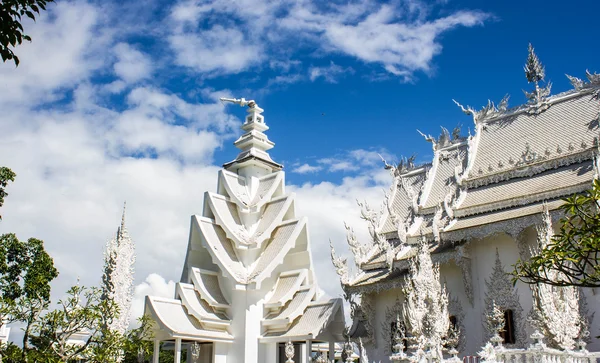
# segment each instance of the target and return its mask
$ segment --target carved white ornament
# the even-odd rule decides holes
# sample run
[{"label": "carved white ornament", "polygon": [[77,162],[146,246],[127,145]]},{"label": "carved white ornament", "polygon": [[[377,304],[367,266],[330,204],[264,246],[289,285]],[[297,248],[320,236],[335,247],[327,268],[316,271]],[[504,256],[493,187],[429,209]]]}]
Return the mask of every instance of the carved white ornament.
[{"label": "carved white ornament", "polygon": [[[391,348],[393,342],[392,337],[396,332],[392,331],[392,322],[398,323],[397,317],[402,316],[402,303],[398,296],[393,305],[386,307],[386,311],[385,318],[381,323],[381,331],[383,343],[383,353],[387,355],[394,353]],[[398,327],[395,328],[398,329]]]},{"label": "carved white ornament", "polygon": [[402,310],[407,329],[414,344],[414,349],[421,350],[430,349],[435,360],[443,360],[442,352],[443,338],[447,334],[449,326],[448,303],[448,295],[445,288],[441,285],[439,277],[439,266],[434,266],[432,262],[427,241],[421,237],[416,256],[410,262],[410,276],[406,279],[404,292],[405,296],[405,303]]},{"label": "carved white ornament", "polygon": [[[575,348],[577,341],[587,330],[586,322],[581,313],[579,288],[573,287],[557,287],[546,284],[531,285],[533,296],[533,307],[530,316],[532,325],[539,329],[548,340],[549,346],[571,350]],[[542,225],[538,227],[538,248],[543,249],[551,243],[553,234],[552,223],[548,209],[544,208]],[[559,273],[551,270],[549,278],[559,278]]]},{"label": "carved white ornament", "polygon": [[104,273],[105,279],[104,285],[107,292],[108,297],[114,301],[119,310],[118,318],[114,319],[109,325],[110,329],[123,335],[129,326],[133,293],[135,250],[133,242],[130,237],[125,225],[125,208],[124,206],[121,224],[117,231],[116,236],[107,243],[104,257],[105,261],[105,269]]},{"label": "carved white ornament", "polygon": [[[518,293],[504,269],[500,260],[498,250],[496,250],[496,258],[494,267],[489,279],[486,280],[486,290],[484,302],[484,316],[488,317],[492,315],[494,307],[496,306],[503,311],[508,310],[512,310],[513,314],[515,334],[515,347],[524,347],[526,338],[525,331],[525,327],[523,321],[523,310],[520,304]],[[489,340],[495,333],[494,329],[488,324],[484,324],[485,330],[485,340]]]},{"label": "carved white ornament", "polygon": [[294,346],[291,342],[292,341],[289,341],[285,343],[285,349],[284,347],[286,359],[287,357],[286,363],[294,363],[294,355],[295,351]]},{"label": "carved white ornament", "polygon": [[348,266],[347,259],[342,257],[337,257],[332,243],[330,239],[331,259],[337,274],[340,278],[342,285],[346,285],[349,281],[348,270]]}]

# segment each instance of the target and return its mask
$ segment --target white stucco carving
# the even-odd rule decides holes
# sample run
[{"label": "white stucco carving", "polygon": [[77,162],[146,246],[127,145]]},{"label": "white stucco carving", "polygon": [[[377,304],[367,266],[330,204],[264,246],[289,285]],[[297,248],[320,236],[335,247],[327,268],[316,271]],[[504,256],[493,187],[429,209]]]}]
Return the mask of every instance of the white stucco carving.
[{"label": "white stucco carving", "polygon": [[447,334],[449,326],[448,303],[448,295],[445,288],[441,285],[439,275],[439,267],[432,264],[427,241],[423,237],[419,243],[417,255],[410,262],[410,274],[406,281],[406,286],[404,290],[405,302],[402,310],[406,325],[415,349],[420,350],[431,349],[434,358],[438,360],[443,359],[442,351],[443,343],[443,337]]},{"label": "white stucco carving", "polygon": [[[519,296],[517,291],[514,287],[503,267],[500,258],[497,250],[494,268],[490,276],[486,281],[486,289],[484,303],[484,316],[488,317],[494,314],[494,306],[503,312],[507,310],[512,310],[514,319],[515,339],[515,343],[507,346],[524,347],[526,339],[524,322],[523,317],[523,310],[519,301]],[[485,340],[489,340],[495,333],[490,324],[484,324],[486,333]]]}]

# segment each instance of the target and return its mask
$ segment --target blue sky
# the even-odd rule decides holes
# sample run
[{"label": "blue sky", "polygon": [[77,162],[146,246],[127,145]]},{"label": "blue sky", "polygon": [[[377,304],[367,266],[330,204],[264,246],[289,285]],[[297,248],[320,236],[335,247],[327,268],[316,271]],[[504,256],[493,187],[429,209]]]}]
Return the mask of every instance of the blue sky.
[{"label": "blue sky", "polygon": [[[360,221],[355,199],[367,200],[378,209],[391,180],[379,161],[378,152],[391,161],[417,152],[417,161],[430,161],[431,147],[415,130],[438,135],[440,126],[462,125],[464,134],[472,124],[471,118],[462,114],[452,99],[477,108],[510,94],[510,106],[525,102],[522,90],[529,89],[523,70],[529,41],[534,45],[556,93],[571,89],[564,73],[582,77],[586,69],[600,73],[597,22],[600,6],[596,1],[552,2],[400,1],[378,2],[369,0],[321,2],[311,0],[169,1],[120,2],[59,0],[36,22],[25,25],[34,42],[16,48],[22,64],[16,69],[9,63],[0,65],[0,164],[13,168],[19,175],[3,208],[0,232],[15,231],[23,238],[35,236],[44,240],[61,273],[55,295],[80,278],[85,285],[99,282],[103,246],[118,226],[123,200],[128,202],[128,226],[137,245],[136,302],[148,293],[168,295],[179,278],[187,241],[190,214],[201,213],[203,191],[215,189],[217,168],[237,155],[232,143],[239,134],[243,108],[219,103],[220,96],[253,98],[264,109],[270,137],[276,144],[270,155],[286,166],[288,190],[298,193],[297,213],[310,217],[313,250],[321,251],[331,238],[337,250],[346,253],[343,220],[354,226],[360,238],[366,239],[366,228]],[[313,256],[324,289],[332,295],[341,293],[327,254]]]}]

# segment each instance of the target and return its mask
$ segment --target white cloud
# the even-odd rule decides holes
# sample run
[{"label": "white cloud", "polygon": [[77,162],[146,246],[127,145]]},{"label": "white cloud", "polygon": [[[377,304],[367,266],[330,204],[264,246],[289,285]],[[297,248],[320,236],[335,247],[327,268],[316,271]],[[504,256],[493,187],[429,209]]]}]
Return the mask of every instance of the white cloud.
[{"label": "white cloud", "polygon": [[354,70],[350,67],[342,67],[337,65],[332,61],[328,67],[311,67],[309,70],[309,76],[310,80],[314,82],[317,79],[322,77],[326,82],[331,83],[337,83],[337,78],[349,73],[350,74],[354,74]]},{"label": "white cloud", "polygon": [[134,48],[130,45],[126,43],[118,43],[113,49],[113,51],[118,60],[114,65],[114,70],[117,75],[127,83],[136,83],[151,76],[153,69],[149,56]]},{"label": "white cloud", "polygon": [[318,165],[310,165],[306,163],[296,167],[291,171],[294,173],[302,174],[315,173],[321,170],[322,170],[323,167]]},{"label": "white cloud", "polygon": [[150,273],[143,282],[135,286],[134,290],[134,294],[132,302],[132,307],[131,322],[133,325],[137,325],[137,319],[143,315],[145,300],[145,296],[153,296],[169,298],[174,298],[175,294],[175,282],[172,280],[167,281],[161,276],[155,273]]},{"label": "white cloud", "polygon": [[253,65],[260,63],[263,59],[262,47],[257,44],[252,44],[242,32],[234,28],[226,28],[216,25],[210,29],[197,32],[181,31],[169,36],[169,42],[175,51],[177,64],[192,68],[197,71],[211,73],[215,75],[223,73],[238,73]]},{"label": "white cloud", "polygon": [[64,87],[71,87],[89,76],[92,71],[100,67],[105,57],[102,53],[97,51],[106,45],[107,40],[103,33],[94,30],[101,21],[101,16],[96,8],[83,1],[74,3],[68,2],[59,2],[49,7],[49,12],[40,17],[35,24],[26,25],[28,34],[32,37],[32,43],[25,42],[15,50],[22,63],[16,69],[11,62],[0,64],[0,102],[22,102],[29,103],[33,100],[48,101],[60,96],[55,92]]},{"label": "white cloud", "polygon": [[330,172],[352,172],[363,171],[367,168],[377,168],[382,165],[382,158],[389,160],[393,160],[394,156],[390,154],[385,150],[372,150],[357,149],[353,150],[350,150],[331,157],[318,159],[317,162],[321,166],[325,168]]},{"label": "white cloud", "polygon": [[[221,73],[238,73],[252,68],[267,61],[271,68],[285,71],[299,59],[294,59],[304,49],[317,50],[312,56],[321,56],[325,53],[341,54],[368,64],[372,63],[381,65],[386,71],[407,81],[414,80],[413,73],[419,71],[430,73],[433,58],[442,51],[440,36],[458,27],[471,27],[483,24],[490,16],[478,11],[455,11],[436,16],[433,5],[411,0],[382,4],[369,0],[358,0],[343,4],[327,5],[310,0],[266,1],[247,0],[234,2],[185,0],[179,2],[171,13],[170,20],[176,24],[175,31],[170,38],[170,43],[175,52],[179,64],[201,71]],[[341,71],[332,64],[327,71],[314,67],[310,72],[311,81],[321,76],[331,83]],[[242,36],[240,28],[247,30]]]}]

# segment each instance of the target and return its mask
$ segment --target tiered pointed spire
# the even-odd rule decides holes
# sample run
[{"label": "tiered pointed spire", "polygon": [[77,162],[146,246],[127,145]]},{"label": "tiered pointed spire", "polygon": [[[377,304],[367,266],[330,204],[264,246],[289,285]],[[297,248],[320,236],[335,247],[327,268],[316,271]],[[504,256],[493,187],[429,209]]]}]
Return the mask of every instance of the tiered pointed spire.
[{"label": "tiered pointed spire", "polygon": [[[227,362],[253,363],[275,361],[277,352],[277,344],[291,340],[341,340],[344,326],[341,299],[328,299],[318,286],[310,254],[307,219],[295,215],[294,193],[286,194],[283,167],[273,161],[267,152],[274,145],[264,133],[268,128],[264,121],[263,110],[254,102],[243,99],[221,99],[248,108],[242,128],[244,133],[234,144],[242,151],[219,172],[217,193],[206,192],[203,214],[193,216],[187,253],[181,279],[177,285],[175,299],[148,297],[146,309],[157,323],[156,336],[166,339],[214,342],[214,352],[221,351]],[[222,346],[232,344],[230,349]]]},{"label": "tiered pointed spire", "polygon": [[273,161],[267,151],[274,147],[274,143],[270,141],[264,131],[269,129],[264,120],[263,111],[253,100],[247,101],[243,98],[239,99],[221,98],[221,101],[234,103],[242,106],[248,106],[247,113],[242,129],[246,132],[233,143],[237,148],[241,150],[236,159],[223,165],[226,170],[235,171],[244,166],[260,164],[269,168],[271,172],[281,170],[283,166]]},{"label": "tiered pointed spire", "polygon": [[107,243],[105,254],[105,264],[103,278],[104,289],[106,297],[114,301],[119,309],[119,314],[118,318],[113,320],[110,327],[111,330],[124,334],[129,325],[133,292],[133,279],[135,256],[135,248],[126,228],[125,221],[126,204],[124,203],[121,223],[117,230],[116,236]]}]

